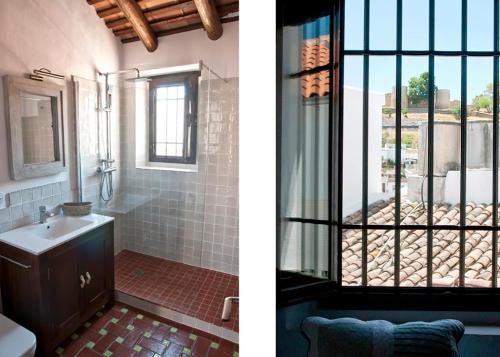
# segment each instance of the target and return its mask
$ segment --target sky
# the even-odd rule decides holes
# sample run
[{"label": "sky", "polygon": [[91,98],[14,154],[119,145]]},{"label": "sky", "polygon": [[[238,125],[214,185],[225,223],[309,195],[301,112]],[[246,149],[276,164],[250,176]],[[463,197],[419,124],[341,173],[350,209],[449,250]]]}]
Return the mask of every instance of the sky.
[{"label": "sky", "polygon": [[[435,50],[461,50],[461,0],[435,0]],[[467,46],[470,51],[482,51],[493,50],[493,0],[476,0],[468,2]],[[370,49],[396,49],[396,0],[370,0]],[[403,32],[402,45],[404,50],[421,50],[428,49],[428,0],[403,0],[403,17],[402,22]],[[460,98],[461,69],[459,57],[435,57],[435,81],[438,89],[450,89],[450,96],[452,100]],[[345,49],[363,49],[363,22],[364,0],[347,0],[345,12]],[[370,64],[370,90],[386,93],[395,85],[395,57],[372,56]],[[468,102],[472,101],[472,97],[483,92],[487,84],[492,82],[493,62],[491,58],[468,57]],[[407,85],[408,79],[428,70],[428,59],[424,56],[404,56],[402,63],[402,84]],[[345,58],[344,77],[344,85],[362,88],[362,59],[350,56]],[[304,38],[311,38],[329,33],[329,18],[321,18],[314,24],[304,27]]]}]

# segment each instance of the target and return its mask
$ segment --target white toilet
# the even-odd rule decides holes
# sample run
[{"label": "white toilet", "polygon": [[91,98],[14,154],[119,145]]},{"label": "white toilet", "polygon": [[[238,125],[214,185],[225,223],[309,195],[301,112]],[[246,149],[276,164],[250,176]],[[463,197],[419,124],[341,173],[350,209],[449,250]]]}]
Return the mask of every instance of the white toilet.
[{"label": "white toilet", "polygon": [[14,322],[0,313],[0,357],[30,357],[35,355],[36,345],[36,337],[32,332]]}]

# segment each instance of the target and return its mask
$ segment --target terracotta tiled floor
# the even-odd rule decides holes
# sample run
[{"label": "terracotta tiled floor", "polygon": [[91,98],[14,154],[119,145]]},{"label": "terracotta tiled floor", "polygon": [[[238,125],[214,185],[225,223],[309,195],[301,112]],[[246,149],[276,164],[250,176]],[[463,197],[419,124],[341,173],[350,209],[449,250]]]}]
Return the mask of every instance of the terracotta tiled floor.
[{"label": "terracotta tiled floor", "polygon": [[170,357],[238,357],[238,345],[233,343],[180,324],[153,316],[117,302],[110,310],[103,310],[99,312],[79,329],[55,351],[58,356],[77,356],[81,357],[94,356],[115,356],[119,357],[140,356],[157,357],[161,356]]},{"label": "terracotta tiled floor", "polygon": [[228,296],[238,296],[238,277],[231,275],[150,256],[124,250],[115,257],[115,289],[121,292],[196,318],[212,324],[238,332],[239,319],[238,304],[233,304],[232,316],[230,322],[222,322],[221,316],[224,298]]}]

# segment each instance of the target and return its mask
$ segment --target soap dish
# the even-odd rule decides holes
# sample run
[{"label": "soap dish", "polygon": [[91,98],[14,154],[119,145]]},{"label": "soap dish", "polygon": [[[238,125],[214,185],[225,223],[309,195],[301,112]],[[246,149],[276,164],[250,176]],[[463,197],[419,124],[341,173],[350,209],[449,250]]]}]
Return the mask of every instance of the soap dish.
[{"label": "soap dish", "polygon": [[63,212],[65,216],[80,216],[87,215],[91,214],[92,202],[67,202],[62,205]]}]

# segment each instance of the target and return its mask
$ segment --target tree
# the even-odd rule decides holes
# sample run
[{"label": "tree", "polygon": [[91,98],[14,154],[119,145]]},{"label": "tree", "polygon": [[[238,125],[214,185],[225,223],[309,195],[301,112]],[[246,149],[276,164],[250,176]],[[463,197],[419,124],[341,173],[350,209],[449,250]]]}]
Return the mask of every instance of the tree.
[{"label": "tree", "polygon": [[472,101],[472,105],[475,110],[478,111],[482,109],[485,109],[488,113],[492,112],[492,97],[487,94],[482,94],[475,96]]},{"label": "tree", "polygon": [[[416,105],[423,101],[427,99],[428,89],[428,72],[422,72],[419,77],[414,77],[410,78],[408,88],[408,100],[412,105]],[[438,88],[434,85],[434,92],[436,92]]]},{"label": "tree", "polygon": [[492,112],[493,104],[493,85],[494,84],[491,83],[487,84],[486,89],[480,94],[476,96],[472,99],[472,108],[477,111],[483,109],[490,113]]}]

